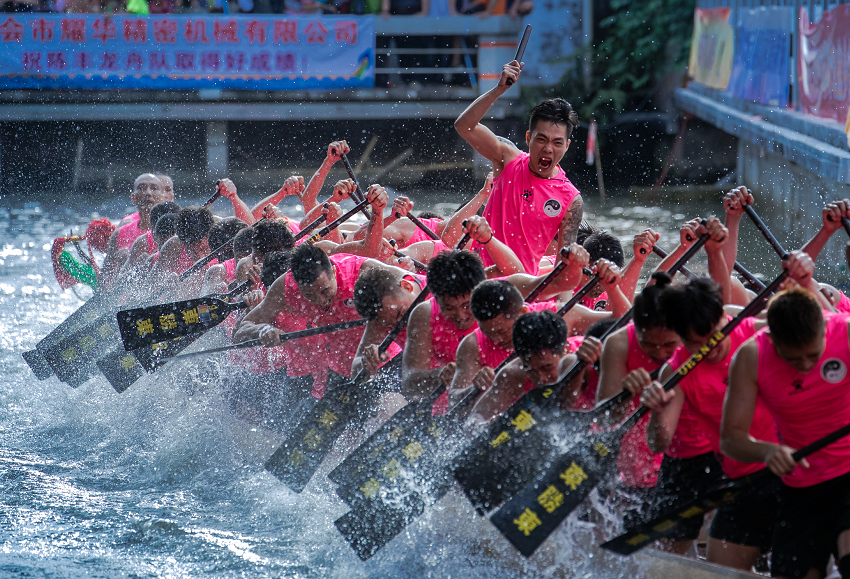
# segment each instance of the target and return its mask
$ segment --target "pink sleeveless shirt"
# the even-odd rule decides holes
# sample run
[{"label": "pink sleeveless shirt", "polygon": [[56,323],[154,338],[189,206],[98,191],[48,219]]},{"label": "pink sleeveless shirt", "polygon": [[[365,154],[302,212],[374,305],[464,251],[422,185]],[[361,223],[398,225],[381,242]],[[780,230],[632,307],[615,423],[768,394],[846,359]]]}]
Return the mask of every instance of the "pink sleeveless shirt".
[{"label": "pink sleeveless shirt", "polygon": [[[625,434],[622,440],[621,449],[617,462],[623,482],[628,486],[634,488],[650,488],[656,486],[658,474],[663,454],[654,454],[649,448],[646,441],[646,429],[650,417],[648,413],[633,427]],[[628,373],[638,368],[643,368],[651,373],[662,365],[648,356],[640,347],[636,336],[633,323],[629,323],[626,328],[628,340],[628,346],[626,366]],[[640,403],[639,397],[632,397],[626,413],[631,413],[639,407]]]},{"label": "pink sleeveless shirt", "polygon": [[[579,192],[566,177],[562,169],[558,166],[556,175],[550,179],[540,178],[532,174],[529,168],[529,154],[523,152],[505,166],[502,172],[494,181],[492,190],[483,214],[492,229],[494,236],[513,250],[528,274],[534,275],[538,274],[540,260],[552,240],[558,233],[560,225],[570,204]],[[482,246],[476,245],[486,267],[494,263]]]},{"label": "pink sleeveless shirt", "polygon": [[[432,238],[429,236],[416,225],[414,232],[406,243],[402,247],[406,247],[415,243],[423,241],[432,241]],[[444,219],[436,218],[420,219],[420,221],[427,227],[439,235],[437,231],[438,225],[442,223]]]},{"label": "pink sleeveless shirt", "polygon": [[151,230],[141,230],[138,226],[138,220],[128,223],[120,228],[117,235],[117,247],[120,249],[127,249],[131,248],[133,244],[139,236],[145,235],[147,244],[147,254],[150,255],[156,252],[158,248],[153,238]]},{"label": "pink sleeveless shirt", "polygon": [[[735,354],[742,344],[756,334],[754,318],[748,318],[737,327],[727,338],[730,342],[729,352],[725,358],[716,364],[702,362],[687,374],[678,384],[685,397],[685,402],[696,416],[706,434],[712,450],[717,454],[725,473],[732,479],[748,475],[764,467],[762,463],[742,463],[720,454],[720,429],[724,399],[728,385],[729,366]],[[749,432],[754,438],[771,442],[776,442],[775,426],[772,418],[762,403],[758,401],[752,424]],[[673,369],[677,369],[690,359],[691,355],[684,347],[680,347],[670,359],[669,364]]]},{"label": "pink sleeveless shirt", "polygon": [[[284,309],[297,318],[309,323],[312,328],[348,321],[361,319],[354,306],[354,286],[361,267],[367,258],[344,254],[330,256],[337,284],[337,290],[333,301],[326,310],[304,298],[290,272],[285,275],[285,304]],[[364,330],[359,327],[317,336],[325,346],[318,352],[309,349],[305,350],[303,344],[294,345],[305,357],[315,359],[318,366],[324,365],[342,376],[350,377],[352,362]],[[323,396],[326,384],[319,384],[317,380],[314,384],[314,396],[320,391]],[[322,354],[324,354],[325,362],[321,362]]]},{"label": "pink sleeveless shirt", "polygon": [[[473,324],[468,330],[461,331],[448,319],[442,315],[435,297],[430,297],[431,310],[432,356],[429,368],[434,369],[442,367],[456,360],[456,354],[458,346],[463,338],[477,329],[477,324]],[[448,413],[448,389],[435,402],[432,408],[432,415],[440,415]]]},{"label": "pink sleeveless shirt", "polygon": [[840,313],[845,314],[850,313],[850,299],[843,292],[839,290],[839,299],[835,305],[836,310]]},{"label": "pink sleeveless shirt", "polygon": [[[850,342],[848,338],[848,316],[843,314],[826,315],[825,349],[815,368],[806,374],[800,373],[778,356],[766,332],[760,332],[755,338],[759,351],[758,374],[758,394],[773,417],[783,444],[799,449],[850,423],[850,376],[847,369],[850,358]],[[781,479],[789,487],[809,487],[850,472],[850,438],[845,437],[807,457],[810,468],[798,467]]]}]

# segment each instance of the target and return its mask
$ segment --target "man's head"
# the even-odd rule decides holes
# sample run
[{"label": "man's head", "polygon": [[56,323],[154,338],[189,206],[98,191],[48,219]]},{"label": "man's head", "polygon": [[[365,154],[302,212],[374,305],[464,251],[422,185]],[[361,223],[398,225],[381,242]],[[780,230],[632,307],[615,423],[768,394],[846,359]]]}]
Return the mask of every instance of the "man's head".
[{"label": "man's head", "polygon": [[767,323],[776,353],[798,371],[806,373],[813,369],[823,354],[825,347],[825,326],[822,309],[816,297],[804,288],[798,287],[782,292],[774,296],[767,305]]},{"label": "man's head", "polygon": [[[593,264],[603,258],[609,260],[620,268],[624,266],[624,254],[619,239],[606,231],[596,230],[585,237],[581,245],[588,251],[590,263]],[[601,284],[597,284],[587,296],[593,298],[599,297],[605,290]],[[584,285],[589,281],[589,277],[582,275],[580,285]]]},{"label": "man's head", "polygon": [[[228,217],[222,219],[213,225],[209,233],[209,246],[212,251],[234,238],[240,232],[249,226],[243,221],[235,217]],[[232,245],[230,250],[221,253],[217,259],[221,262],[234,258],[235,254]]]},{"label": "man's head", "polygon": [[237,233],[234,239],[234,244],[233,248],[235,257],[237,261],[252,254],[252,249],[253,227],[248,226]]},{"label": "man's head", "polygon": [[196,206],[191,206],[181,210],[178,214],[176,233],[178,237],[185,247],[192,252],[198,257],[204,257],[209,254],[210,250],[208,236],[214,222],[213,216],[209,209]]},{"label": "man's head", "polygon": [[647,286],[634,298],[633,320],[635,325],[635,331],[639,346],[650,358],[660,363],[670,358],[675,351],[681,344],[681,340],[675,330],[667,328],[665,314],[662,309],[659,300],[660,293],[672,282],[670,277],[664,270],[653,274],[651,279],[656,283]]},{"label": "man's head", "polygon": [[146,173],[139,176],[135,179],[131,196],[132,203],[136,206],[140,213],[147,213],[158,203],[165,200],[162,192],[161,183],[158,177],[151,173]]},{"label": "man's head", "polygon": [[262,264],[266,254],[275,251],[288,251],[292,249],[294,245],[294,237],[288,228],[284,223],[274,220],[269,220],[256,223],[252,226],[253,232],[251,246],[254,262],[258,264]]},{"label": "man's head", "polygon": [[[692,354],[696,353],[725,322],[724,317],[723,300],[720,286],[709,278],[696,278],[683,285],[672,285],[664,289],[658,298],[660,306],[664,313],[665,324],[679,336],[685,348]],[[705,361],[713,365],[723,360],[729,352],[730,344],[729,340],[725,340],[706,356]]]},{"label": "man's head", "polygon": [[174,201],[174,186],[172,178],[169,176],[161,173],[157,173],[156,176],[160,181],[160,186],[163,196],[163,200],[168,201]]},{"label": "man's head", "polygon": [[309,301],[323,308],[328,308],[334,301],[337,291],[337,284],[332,263],[323,250],[313,244],[305,243],[298,246],[291,252],[290,265],[293,277],[303,297]]},{"label": "man's head", "polygon": [[163,201],[158,203],[151,209],[150,218],[151,228],[155,227],[156,223],[163,215],[171,213],[179,213],[182,208],[180,205],[172,201]]},{"label": "man's head", "polygon": [[526,141],[529,148],[529,167],[531,171],[539,176],[546,178],[553,176],[559,163],[568,149],[572,132],[578,125],[578,116],[569,103],[562,98],[546,99],[531,110],[529,122],[529,129],[526,135]]},{"label": "man's head", "polygon": [[404,275],[401,271],[394,268],[375,267],[365,271],[359,275],[354,287],[354,304],[359,315],[369,320],[377,320],[385,327],[393,327],[409,308],[420,292],[419,285]]},{"label": "man's head", "polygon": [[469,329],[475,322],[470,310],[470,300],[473,289],[486,278],[483,265],[479,257],[472,252],[454,250],[441,252],[430,261],[427,271],[428,285],[443,315],[453,322],[457,328],[463,331]]},{"label": "man's head", "polygon": [[515,351],[531,379],[540,384],[551,384],[558,380],[560,372],[560,361],[565,352],[568,333],[567,324],[562,318],[549,311],[530,312],[519,317],[513,328],[512,340]]},{"label": "man's head", "polygon": [[270,288],[275,281],[289,270],[290,262],[290,253],[283,251],[279,252],[275,251],[267,254],[264,259],[262,266],[261,281],[266,288]]},{"label": "man's head", "polygon": [[158,219],[153,229],[153,233],[154,241],[160,249],[172,236],[176,235],[176,229],[178,218],[178,213],[167,213]]},{"label": "man's head", "polygon": [[472,292],[470,303],[471,310],[482,332],[497,345],[505,349],[512,349],[512,333],[514,324],[520,315],[527,312],[522,296],[517,288],[507,280],[486,280],[478,285]]}]

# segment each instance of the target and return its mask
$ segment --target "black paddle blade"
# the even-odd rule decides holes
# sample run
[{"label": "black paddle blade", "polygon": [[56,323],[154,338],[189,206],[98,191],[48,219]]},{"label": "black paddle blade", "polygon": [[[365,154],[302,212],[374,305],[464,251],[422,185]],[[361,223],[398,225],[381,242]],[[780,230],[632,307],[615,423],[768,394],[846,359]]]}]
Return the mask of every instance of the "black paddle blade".
[{"label": "black paddle blade", "polygon": [[112,386],[118,393],[122,393],[146,373],[144,369],[139,363],[133,353],[125,351],[119,344],[114,349],[105,356],[97,361],[97,365],[101,372]]},{"label": "black paddle blade", "polygon": [[53,371],[47,363],[43,356],[36,350],[22,352],[22,356],[39,381],[44,380],[53,375]]},{"label": "black paddle blade", "polygon": [[119,311],[116,317],[121,336],[125,349],[129,351],[207,330],[219,324],[233,311],[240,307],[236,304],[232,304],[216,298],[198,298],[192,300]]},{"label": "black paddle blade", "polygon": [[363,386],[357,387],[350,383],[347,386],[326,392],[325,396],[316,404],[269,459],[265,464],[265,468],[295,492],[301,492],[312,477],[338,438],[357,414],[358,405],[364,403],[366,398],[374,400],[374,394]]},{"label": "black paddle blade", "polygon": [[[468,498],[479,513],[483,515],[499,505],[533,479],[540,469],[537,458],[550,456],[553,448],[550,435],[542,428],[545,422],[544,412],[540,409],[540,402],[552,393],[550,389],[535,389],[525,395],[507,411],[499,417],[455,459],[454,475]],[[518,460],[527,457],[533,460]]]},{"label": "black paddle blade", "polygon": [[618,430],[588,437],[576,446],[574,450],[561,456],[549,465],[545,465],[545,472],[533,483],[503,505],[490,519],[500,532],[526,557],[530,557],[539,546],[584,499],[597,484],[611,473],[616,471],[616,462],[622,435]]},{"label": "black paddle blade", "polygon": [[601,547],[621,555],[630,555],[657,540],[675,534],[678,529],[687,524],[695,517],[703,518],[704,514],[733,499],[752,488],[752,479],[746,479],[723,482],[694,499],[667,510],[659,515],[626,531],[622,534],[602,544]]},{"label": "black paddle blade", "polygon": [[[403,530],[412,519],[424,510],[424,505],[416,503],[416,499],[412,498],[410,504],[406,504],[404,511],[386,507],[375,509],[353,510],[339,518],[335,523],[336,527],[353,549],[361,560],[366,561],[381,549]],[[406,513],[417,513],[411,517]]]},{"label": "black paddle blade", "polygon": [[96,370],[95,362],[112,349],[116,343],[117,333],[117,327],[114,318],[111,314],[106,314],[43,351],[39,350],[47,363],[60,379],[73,387],[77,387],[88,379]]},{"label": "black paddle blade", "polygon": [[136,358],[141,366],[146,372],[151,373],[164,364],[168,359],[177,355],[184,350],[202,336],[206,332],[200,332],[194,334],[186,335],[178,338],[156,343],[150,344],[132,351],[132,355]]}]

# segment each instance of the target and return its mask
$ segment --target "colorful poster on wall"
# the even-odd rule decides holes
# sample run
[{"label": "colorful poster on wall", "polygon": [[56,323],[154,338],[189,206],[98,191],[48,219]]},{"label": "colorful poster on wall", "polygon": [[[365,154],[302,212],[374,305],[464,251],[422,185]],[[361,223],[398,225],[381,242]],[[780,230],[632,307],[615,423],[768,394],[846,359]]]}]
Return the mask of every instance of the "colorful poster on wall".
[{"label": "colorful poster on wall", "polygon": [[200,89],[205,88],[277,90],[370,87],[374,85],[374,54],[375,38],[374,17],[312,17],[306,16],[268,17],[208,15],[200,16],[170,16],[28,15],[10,14],[0,17],[0,88],[73,88],[96,89],[123,88],[165,89]]},{"label": "colorful poster on wall", "polygon": [[800,103],[804,113],[845,123],[850,105],[850,23],[850,5],[841,5],[823,12],[821,20],[815,23],[810,22],[807,10],[801,9],[799,19],[800,38],[799,45],[798,70],[800,86]]},{"label": "colorful poster on wall", "polygon": [[728,85],[731,72],[734,47],[734,32],[730,20],[731,8],[696,9],[694,17],[694,28],[689,63],[689,74],[695,81],[714,89],[726,90]]},{"label": "colorful poster on wall", "polygon": [[741,98],[763,104],[782,107],[788,107],[790,81],[789,59],[791,39],[794,23],[794,7],[763,7],[756,9],[740,9],[736,33],[734,59],[728,90],[732,94]]}]

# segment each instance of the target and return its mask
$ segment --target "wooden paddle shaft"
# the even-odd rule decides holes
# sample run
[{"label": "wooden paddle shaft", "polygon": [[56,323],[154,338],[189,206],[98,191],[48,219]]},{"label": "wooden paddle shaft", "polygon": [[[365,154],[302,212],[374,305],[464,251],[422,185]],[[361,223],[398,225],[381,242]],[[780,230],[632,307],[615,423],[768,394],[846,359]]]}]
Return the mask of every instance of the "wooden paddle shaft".
[{"label": "wooden paddle shaft", "polygon": [[774,250],[783,260],[787,258],[788,254],[779,242],[750,205],[744,205],[743,209],[753,222],[756,227],[763,235]]}]

